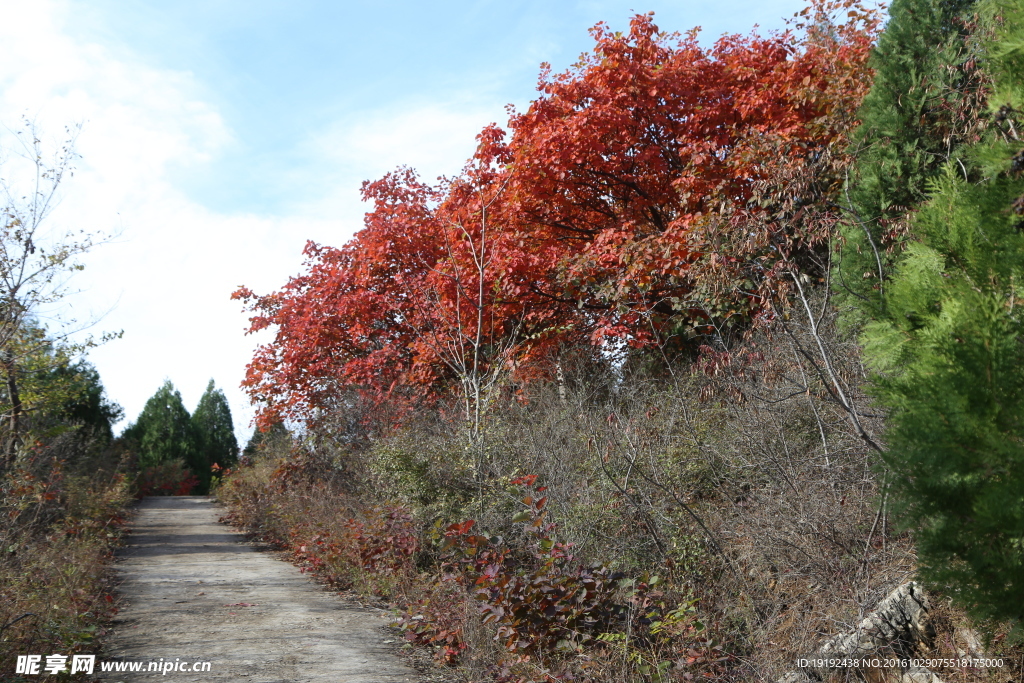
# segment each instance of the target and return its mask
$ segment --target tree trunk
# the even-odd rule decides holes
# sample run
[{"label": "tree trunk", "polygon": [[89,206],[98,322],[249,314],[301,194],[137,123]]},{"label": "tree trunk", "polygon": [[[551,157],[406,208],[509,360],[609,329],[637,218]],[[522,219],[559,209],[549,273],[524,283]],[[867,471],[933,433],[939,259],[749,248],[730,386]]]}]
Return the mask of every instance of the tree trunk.
[{"label": "tree trunk", "polygon": [[6,377],[7,390],[11,405],[9,417],[9,429],[4,458],[4,470],[9,469],[13,464],[16,457],[21,440],[21,419],[23,412],[23,407],[18,389],[17,374],[14,355],[11,349],[7,349],[4,354],[2,363]]}]

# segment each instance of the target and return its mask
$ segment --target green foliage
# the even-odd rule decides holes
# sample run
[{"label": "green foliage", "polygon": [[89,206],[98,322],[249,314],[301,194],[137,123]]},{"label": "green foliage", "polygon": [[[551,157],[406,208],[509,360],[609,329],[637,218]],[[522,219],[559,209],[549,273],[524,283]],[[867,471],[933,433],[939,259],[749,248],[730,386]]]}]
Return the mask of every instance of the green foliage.
[{"label": "green foliage", "polygon": [[978,617],[1021,622],[1024,618],[1024,358],[1021,284],[1024,280],[1024,242],[1020,217],[1024,187],[1018,106],[1024,99],[1024,28],[1024,2],[998,0],[981,5],[985,19],[980,43],[994,87],[987,129],[977,143],[963,148],[957,160],[947,163],[926,186],[930,196],[912,222],[914,241],[898,258],[884,294],[884,313],[865,326],[863,337],[868,359],[877,372],[877,395],[891,411],[886,436],[889,448],[884,457],[896,510],[905,525],[915,529],[922,577],[950,589],[955,598]]},{"label": "green foliage", "polygon": [[[211,380],[194,413],[190,416],[173,384],[169,380],[149,399],[138,419],[123,432],[123,439],[139,453],[139,467],[150,473],[146,477],[162,483],[151,485],[154,490],[184,493],[185,482],[192,480],[174,475],[169,478],[164,475],[170,463],[181,463],[198,479],[194,492],[201,495],[209,492],[212,476],[212,465],[229,466],[237,462],[238,450],[230,409],[222,391]],[[176,473],[179,465],[170,468]]]},{"label": "green foliage", "polygon": [[205,459],[205,453],[200,450],[196,433],[188,411],[184,406],[180,394],[169,380],[147,401],[137,420],[124,431],[123,438],[138,450],[140,468],[147,468],[178,460],[183,461],[202,480],[204,472],[208,483],[210,463]]},{"label": "green foliage", "polygon": [[[479,488],[472,486],[471,465],[474,453],[460,440],[436,442],[422,438],[422,434],[410,431],[373,446],[368,455],[367,461],[380,493],[387,499],[399,500],[411,506],[421,518],[428,520],[439,519],[451,520],[460,519],[480,509]],[[485,453],[490,450],[485,442],[482,447]]]},{"label": "green foliage", "polygon": [[216,463],[222,467],[229,467],[237,461],[239,451],[229,405],[223,391],[215,388],[213,380],[211,379],[191,419],[193,429],[196,435],[199,448],[205,461],[212,464]]},{"label": "green foliage", "polygon": [[113,439],[112,425],[123,417],[123,409],[107,397],[98,372],[91,364],[83,359],[73,363],[59,365],[50,371],[51,381],[59,381],[66,380],[73,388],[72,394],[54,413],[54,417],[80,427],[84,435],[99,438],[105,445]]},{"label": "green foliage", "polygon": [[[112,439],[112,425],[123,416],[122,408],[107,398],[99,374],[92,365],[83,359],[72,360],[81,348],[54,341],[42,326],[29,322],[8,339],[7,346],[11,360],[10,366],[5,368],[5,374],[13,374],[13,385],[24,416],[22,428],[33,438],[52,436],[75,428],[82,439],[99,439],[101,445],[107,445]],[[5,380],[0,386],[0,411],[7,416],[12,413],[12,384]]]},{"label": "green foliage", "polygon": [[977,46],[971,38],[971,15],[975,0],[893,0],[888,23],[873,54],[872,65],[876,70],[875,80],[858,113],[862,122],[853,139],[859,156],[848,184],[849,219],[842,232],[837,292],[847,304],[856,304],[855,322],[882,313],[886,302],[884,291],[886,272],[907,243],[907,212],[926,198],[928,184],[946,163],[958,158],[961,145],[977,140],[976,120],[986,93],[987,81],[978,68]]},{"label": "green foliage", "polygon": [[[986,58],[991,67],[993,81],[992,108],[995,118],[1001,129],[1008,128],[1016,117],[1006,118],[1007,115],[1024,109],[1024,91],[1021,87],[1020,77],[1024,72],[1024,19],[1019,4],[1011,0],[987,0],[980,5],[985,22],[994,27],[997,38],[988,44]],[[1012,136],[1016,140],[1020,131],[1017,127]]]}]

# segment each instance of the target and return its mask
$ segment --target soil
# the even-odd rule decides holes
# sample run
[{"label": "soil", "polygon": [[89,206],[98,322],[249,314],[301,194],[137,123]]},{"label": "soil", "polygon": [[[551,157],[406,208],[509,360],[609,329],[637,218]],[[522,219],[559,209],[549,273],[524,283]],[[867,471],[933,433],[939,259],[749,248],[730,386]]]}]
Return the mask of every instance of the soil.
[{"label": "soil", "polygon": [[345,601],[323,589],[295,567],[247,544],[243,534],[217,522],[222,511],[211,497],[148,497],[139,504],[125,547],[118,554],[116,566],[121,583],[122,604],[99,660],[135,662],[210,662],[209,672],[100,673],[98,661],[95,672],[105,681],[141,681],[145,680],[204,681],[375,683],[418,682],[422,678],[398,656],[396,637],[385,630],[389,615],[385,611]]}]

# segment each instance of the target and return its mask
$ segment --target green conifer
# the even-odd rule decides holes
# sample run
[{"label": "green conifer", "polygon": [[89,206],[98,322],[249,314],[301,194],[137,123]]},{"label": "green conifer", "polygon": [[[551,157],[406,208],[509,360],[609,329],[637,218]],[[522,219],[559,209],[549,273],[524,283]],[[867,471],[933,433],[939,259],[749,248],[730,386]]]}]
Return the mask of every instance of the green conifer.
[{"label": "green conifer", "polygon": [[181,461],[201,480],[209,481],[209,464],[198,447],[196,435],[188,412],[177,389],[168,379],[147,402],[135,423],[128,426],[121,437],[138,450],[140,467],[151,467],[177,460]]},{"label": "green conifer", "polygon": [[235,434],[231,412],[226,398],[222,390],[216,388],[211,378],[191,420],[201,449],[207,462],[211,464],[215,463],[223,467],[229,467],[237,461],[239,448]]},{"label": "green conifer", "polygon": [[273,422],[266,431],[257,428],[252,434],[243,451],[243,455],[251,459],[256,459],[268,453],[278,455],[287,454],[292,444],[292,436],[282,421]]},{"label": "green conifer", "polygon": [[1024,291],[1024,139],[1020,136],[1024,116],[1024,0],[986,0],[978,7],[983,17],[977,45],[992,88],[979,142],[962,145],[954,158],[941,165],[925,186],[929,198],[911,220],[911,241],[893,259],[893,268],[885,284],[884,311],[874,310],[861,338],[874,371],[877,395],[888,409],[886,465],[893,503],[901,523],[914,530],[922,577],[945,589],[978,617],[1024,622]]},{"label": "green conifer", "polygon": [[848,184],[848,222],[843,230],[836,285],[840,300],[852,307],[851,323],[882,313],[884,306],[884,283],[893,260],[905,246],[908,212],[925,198],[927,184],[955,154],[962,144],[977,137],[973,126],[984,95],[970,30],[974,0],[893,0],[889,20],[871,59],[877,74],[859,112],[861,123],[852,140],[858,157]]}]

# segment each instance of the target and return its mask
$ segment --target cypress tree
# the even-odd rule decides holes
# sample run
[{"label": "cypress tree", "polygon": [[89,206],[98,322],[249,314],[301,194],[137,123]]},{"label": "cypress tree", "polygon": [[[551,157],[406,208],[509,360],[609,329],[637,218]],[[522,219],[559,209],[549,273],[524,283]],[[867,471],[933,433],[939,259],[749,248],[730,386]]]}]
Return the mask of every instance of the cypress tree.
[{"label": "cypress tree", "polygon": [[132,444],[138,449],[140,467],[150,467],[180,459],[202,481],[205,473],[205,481],[209,482],[209,464],[197,445],[197,440],[190,416],[182,401],[180,393],[168,379],[147,402],[135,423],[126,428],[122,436],[124,440]]},{"label": "cypress tree", "polygon": [[198,439],[198,443],[206,462],[211,464],[215,463],[225,467],[233,465],[237,460],[239,448],[234,431],[232,416],[227,400],[222,390],[215,388],[214,381],[211,379],[192,417],[193,428]]}]

